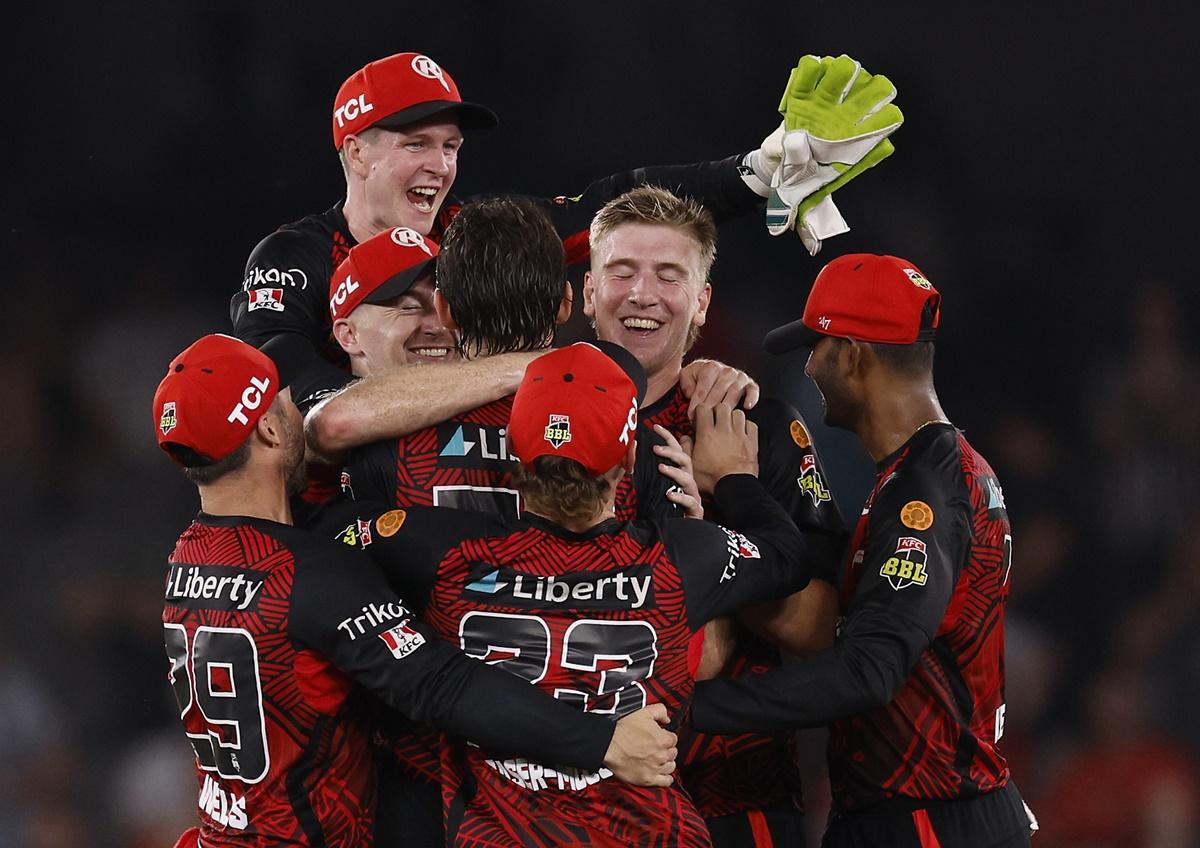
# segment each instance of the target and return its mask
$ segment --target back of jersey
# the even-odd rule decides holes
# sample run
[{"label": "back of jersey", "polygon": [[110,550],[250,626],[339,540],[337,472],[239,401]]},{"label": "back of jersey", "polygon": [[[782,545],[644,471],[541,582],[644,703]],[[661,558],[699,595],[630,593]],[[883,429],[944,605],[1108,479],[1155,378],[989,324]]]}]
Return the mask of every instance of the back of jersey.
[{"label": "back of jersey", "polygon": [[187,736],[195,749],[203,846],[328,845],[370,845],[376,778],[363,728],[348,715],[349,680],[312,651],[298,649],[288,635],[296,557],[287,529],[272,533],[266,521],[203,517],[186,529],[169,560],[163,617],[165,646],[170,663],[169,675]]},{"label": "back of jersey", "polygon": [[378,442],[355,450],[347,464],[342,480],[344,492],[356,500],[386,503],[399,507],[440,506],[481,511],[515,519],[520,513],[520,497],[511,484],[511,475],[517,464],[515,457],[509,454],[505,437],[513,399],[507,397],[457,416],[447,421],[400,438]]},{"label": "back of jersey", "polygon": [[[677,721],[693,686],[686,662],[690,634],[681,577],[652,528],[609,521],[579,535],[529,514],[526,526],[515,525],[511,533],[463,542],[443,558],[426,617],[446,640],[457,642],[468,655],[501,667],[577,707],[617,719],[651,703],[663,703]],[[449,828],[459,845],[552,845],[709,844],[706,828],[687,795],[677,788],[640,788],[621,783],[606,769],[591,773],[547,763],[495,758],[475,747],[454,746],[444,756],[448,771],[470,770],[472,789],[448,789]]]}]

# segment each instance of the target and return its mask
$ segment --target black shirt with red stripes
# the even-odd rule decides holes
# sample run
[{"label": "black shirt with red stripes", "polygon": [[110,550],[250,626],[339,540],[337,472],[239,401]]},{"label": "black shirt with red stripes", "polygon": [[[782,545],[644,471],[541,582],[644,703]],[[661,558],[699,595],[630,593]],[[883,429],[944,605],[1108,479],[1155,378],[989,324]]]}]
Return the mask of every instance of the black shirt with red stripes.
[{"label": "black shirt with red stripes", "polygon": [[510,396],[454,416],[438,424],[398,438],[382,440],[353,450],[344,468],[342,479],[343,492],[355,500],[398,506],[445,506],[462,509],[473,509],[516,518],[520,513],[520,498],[510,480],[517,463],[508,453],[505,435],[513,402]]},{"label": "black shirt with red stripes", "polygon": [[365,721],[370,692],[397,711],[489,745],[536,757],[555,757],[581,767],[598,768],[611,738],[612,725],[568,708],[499,671],[469,660],[413,616],[377,568],[327,539],[292,526],[255,518],[201,515],[179,538],[166,570],[163,625],[170,680],[195,757],[203,845],[371,845],[376,795],[376,773]]},{"label": "black shirt with red stripes", "polygon": [[[357,542],[382,565],[392,584],[409,596],[440,636],[479,660],[498,666],[579,709],[617,719],[653,702],[666,705],[673,724],[683,715],[693,686],[686,653],[692,634],[709,618],[800,589],[809,579],[804,540],[783,510],[751,475],[731,475],[718,482],[716,498],[733,529],[686,519],[630,523],[611,519],[579,534],[528,513],[521,519],[450,509],[391,510],[373,519]],[[708,833],[686,792],[677,787],[643,788],[620,783],[606,770],[590,771],[564,767],[558,757],[507,759],[483,743],[480,747],[452,745],[443,748],[443,782],[448,814],[448,842],[469,846],[588,844],[622,846],[633,844],[708,845]]]},{"label": "black shirt with red stripes", "polygon": [[[250,254],[240,290],[231,299],[230,314],[235,336],[258,347],[279,334],[289,333],[304,341],[314,351],[301,383],[294,387],[293,396],[302,409],[347,382],[346,357],[331,336],[328,287],[334,270],[356,243],[339,203],[327,211],[284,225],[261,241]],[[683,165],[647,167],[624,172],[593,182],[579,196],[538,200],[549,214],[563,240],[569,265],[588,258],[588,230],[592,217],[604,203],[642,184],[652,184],[704,203],[718,221],[746,214],[760,206],[763,200],[749,188],[740,177],[742,154],[727,159]],[[450,199],[439,212],[430,236],[437,242],[462,204]]]},{"label": "black shirt with red stripes", "polygon": [[1006,761],[996,748],[1004,722],[1004,618],[1011,553],[1011,530],[999,484],[990,466],[951,425],[935,423],[920,428],[901,448],[878,464],[878,476],[852,539],[844,567],[839,634],[834,648],[767,674],[698,683],[692,716],[696,727],[715,732],[734,732],[750,727],[780,729],[831,724],[829,755],[834,808],[845,812],[914,800],[973,798],[1004,786],[1010,778]]},{"label": "black shirt with red stripes", "polygon": [[[680,735],[680,777],[705,818],[786,805],[804,809],[793,735],[789,732],[712,735],[684,727]],[[836,585],[836,564],[846,537],[843,520],[833,500],[811,438],[798,411],[780,400],[765,397],[747,416],[759,426],[759,476],[768,492],[783,506],[798,527],[820,542],[810,546],[812,577]],[[676,436],[694,436],[694,426],[687,413],[689,401],[677,384],[669,393],[641,411],[637,459],[633,475],[623,479],[618,492],[618,517],[671,515],[676,507],[664,496],[672,482],[657,471],[659,460],[652,447],[663,442],[651,429],[659,424]],[[781,659],[778,649],[739,627],[731,676],[760,673],[779,666]],[[719,505],[706,503],[706,517],[721,523]]]}]

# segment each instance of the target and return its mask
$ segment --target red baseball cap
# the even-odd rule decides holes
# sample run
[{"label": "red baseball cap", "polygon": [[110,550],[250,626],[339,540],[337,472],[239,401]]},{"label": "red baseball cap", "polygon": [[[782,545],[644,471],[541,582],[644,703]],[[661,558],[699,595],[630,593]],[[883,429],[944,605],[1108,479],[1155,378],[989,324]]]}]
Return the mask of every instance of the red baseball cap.
[{"label": "red baseball cap", "polygon": [[246,440],[261,417],[287,383],[273,359],[248,343],[224,334],[210,334],[196,341],[173,359],[154,396],[153,412],[158,444],[178,464],[188,466],[212,464],[228,456]]},{"label": "red baseball cap", "polygon": [[895,256],[870,254],[849,254],[830,261],[817,275],[807,299],[802,318],[774,329],[764,339],[765,350],[777,354],[812,345],[823,336],[847,338],[873,343],[906,344],[933,340],[940,316],[940,294],[913,263]]},{"label": "red baseball cap", "polygon": [[432,265],[438,253],[438,244],[412,229],[399,227],[378,234],[352,248],[334,272],[330,282],[330,295],[329,306],[332,319],[346,318],[362,303],[380,303],[396,298],[408,291],[422,275],[432,270]]},{"label": "red baseball cap", "polygon": [[513,402],[508,431],[509,443],[527,468],[540,456],[563,456],[579,462],[593,475],[599,476],[607,472],[621,460],[636,435],[638,409],[645,390],[645,374],[638,360],[624,348],[608,342],[581,342],[545,353],[527,367]]},{"label": "red baseball cap", "polygon": [[495,126],[500,122],[494,112],[482,105],[463,101],[453,78],[430,58],[418,53],[400,53],[370,63],[349,77],[340,87],[334,102],[332,125],[335,148],[340,149],[347,135],[359,133],[372,126],[396,127],[414,123],[442,111],[453,110],[462,129],[477,129]]}]

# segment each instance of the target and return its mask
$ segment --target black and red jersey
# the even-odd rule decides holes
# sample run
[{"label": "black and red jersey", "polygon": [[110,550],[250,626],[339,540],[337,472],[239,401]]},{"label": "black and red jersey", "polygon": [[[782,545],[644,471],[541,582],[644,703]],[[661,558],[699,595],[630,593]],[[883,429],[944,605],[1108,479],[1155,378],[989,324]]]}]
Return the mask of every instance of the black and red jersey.
[{"label": "black and red jersey", "polygon": [[[203,846],[328,845],[371,845],[377,779],[364,720],[367,691],[403,714],[475,738],[491,735],[491,745],[525,744],[514,724],[526,723],[529,742],[540,737],[546,720],[562,723],[563,740],[525,752],[533,757],[554,753],[594,767],[601,762],[611,737],[611,725],[594,719],[579,725],[580,714],[542,696],[530,702],[528,686],[512,685],[512,678],[468,660],[414,618],[377,569],[328,539],[265,519],[200,515],[178,540],[166,572],[163,624],[170,679],[196,760]],[[497,704],[504,702],[505,721],[494,718]],[[530,710],[544,715],[533,721]]]},{"label": "black and red jersey", "polygon": [[[650,523],[610,520],[577,534],[531,514],[519,519],[446,509],[392,510],[372,520],[365,550],[382,564],[391,581],[425,609],[425,617],[442,637],[477,659],[504,669],[578,709],[615,720],[650,703],[663,703],[677,722],[686,707],[694,683],[686,659],[690,637],[706,620],[752,603],[788,594],[808,582],[804,541],[786,515],[752,476],[734,475],[718,483],[716,497],[737,532],[712,523],[679,519]],[[607,771],[563,767],[557,759],[512,758],[492,748],[456,745],[444,750],[448,838],[464,846],[555,845],[708,845],[708,832],[687,794],[679,788],[642,788],[620,783]]]},{"label": "black and red jersey", "polygon": [[[345,354],[332,338],[329,310],[329,284],[334,270],[357,242],[350,232],[340,202],[327,211],[282,226],[258,243],[248,258],[240,290],[231,297],[230,314],[235,336],[258,347],[277,335],[291,333],[312,346],[311,365],[292,392],[302,410],[347,382]],[[545,208],[564,242],[568,265],[588,259],[588,229],[593,215],[606,202],[643,183],[660,186],[703,203],[718,221],[745,214],[761,206],[762,199],[745,185],[740,174],[742,154],[721,160],[683,165],[639,168],[592,182],[578,197],[535,198]],[[437,242],[462,204],[450,198],[440,211],[430,235]]]},{"label": "black and red jersey", "polygon": [[[712,735],[683,727],[680,734],[680,775],[705,819],[788,804],[803,809],[802,789],[791,732]],[[799,528],[829,539],[823,556],[814,550],[812,577],[836,584],[836,555],[845,538],[844,524],[830,493],[815,448],[798,412],[782,401],[766,397],[747,415],[759,425],[759,475],[766,489],[781,503]],[[618,490],[618,515],[628,517],[672,514],[676,507],[664,497],[672,482],[657,472],[658,459],[652,447],[662,442],[651,428],[659,424],[676,436],[694,436],[694,425],[687,413],[689,401],[677,384],[673,390],[641,411],[637,459],[633,476],[624,477]],[[741,627],[730,675],[767,672],[781,663],[779,650]],[[705,504],[706,518],[722,521],[715,504]]]},{"label": "black and red jersey", "polygon": [[438,424],[395,439],[382,440],[353,450],[343,471],[342,482],[344,493],[356,500],[396,506],[443,506],[484,511],[516,518],[520,513],[520,498],[510,480],[517,463],[509,454],[505,435],[513,403],[510,396],[460,414]]},{"label": "black and red jersey", "polygon": [[867,500],[849,549],[841,589],[842,619],[835,648],[759,677],[699,683],[692,717],[697,726],[720,732],[754,726],[780,728],[832,723],[829,753],[833,800],[838,811],[859,810],[894,799],[945,800],[977,797],[1007,784],[1008,766],[997,749],[1004,718],[1004,616],[1011,556],[1011,531],[1000,487],[990,466],[951,425],[934,423],[922,427],[899,450],[879,463],[877,482]]}]

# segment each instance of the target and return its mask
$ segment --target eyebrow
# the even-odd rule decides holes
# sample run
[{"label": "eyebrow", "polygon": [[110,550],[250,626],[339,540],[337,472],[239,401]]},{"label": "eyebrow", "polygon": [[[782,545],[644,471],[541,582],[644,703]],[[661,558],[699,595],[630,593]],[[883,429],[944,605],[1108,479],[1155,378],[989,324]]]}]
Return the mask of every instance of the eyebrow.
[{"label": "eyebrow", "polygon": [[[669,262],[659,262],[652,265],[654,271],[673,270],[686,276],[689,272],[686,267],[677,263]],[[623,265],[633,267],[639,264],[636,260],[624,258],[618,258],[607,261],[603,266],[603,269],[608,269],[614,266]]]}]

